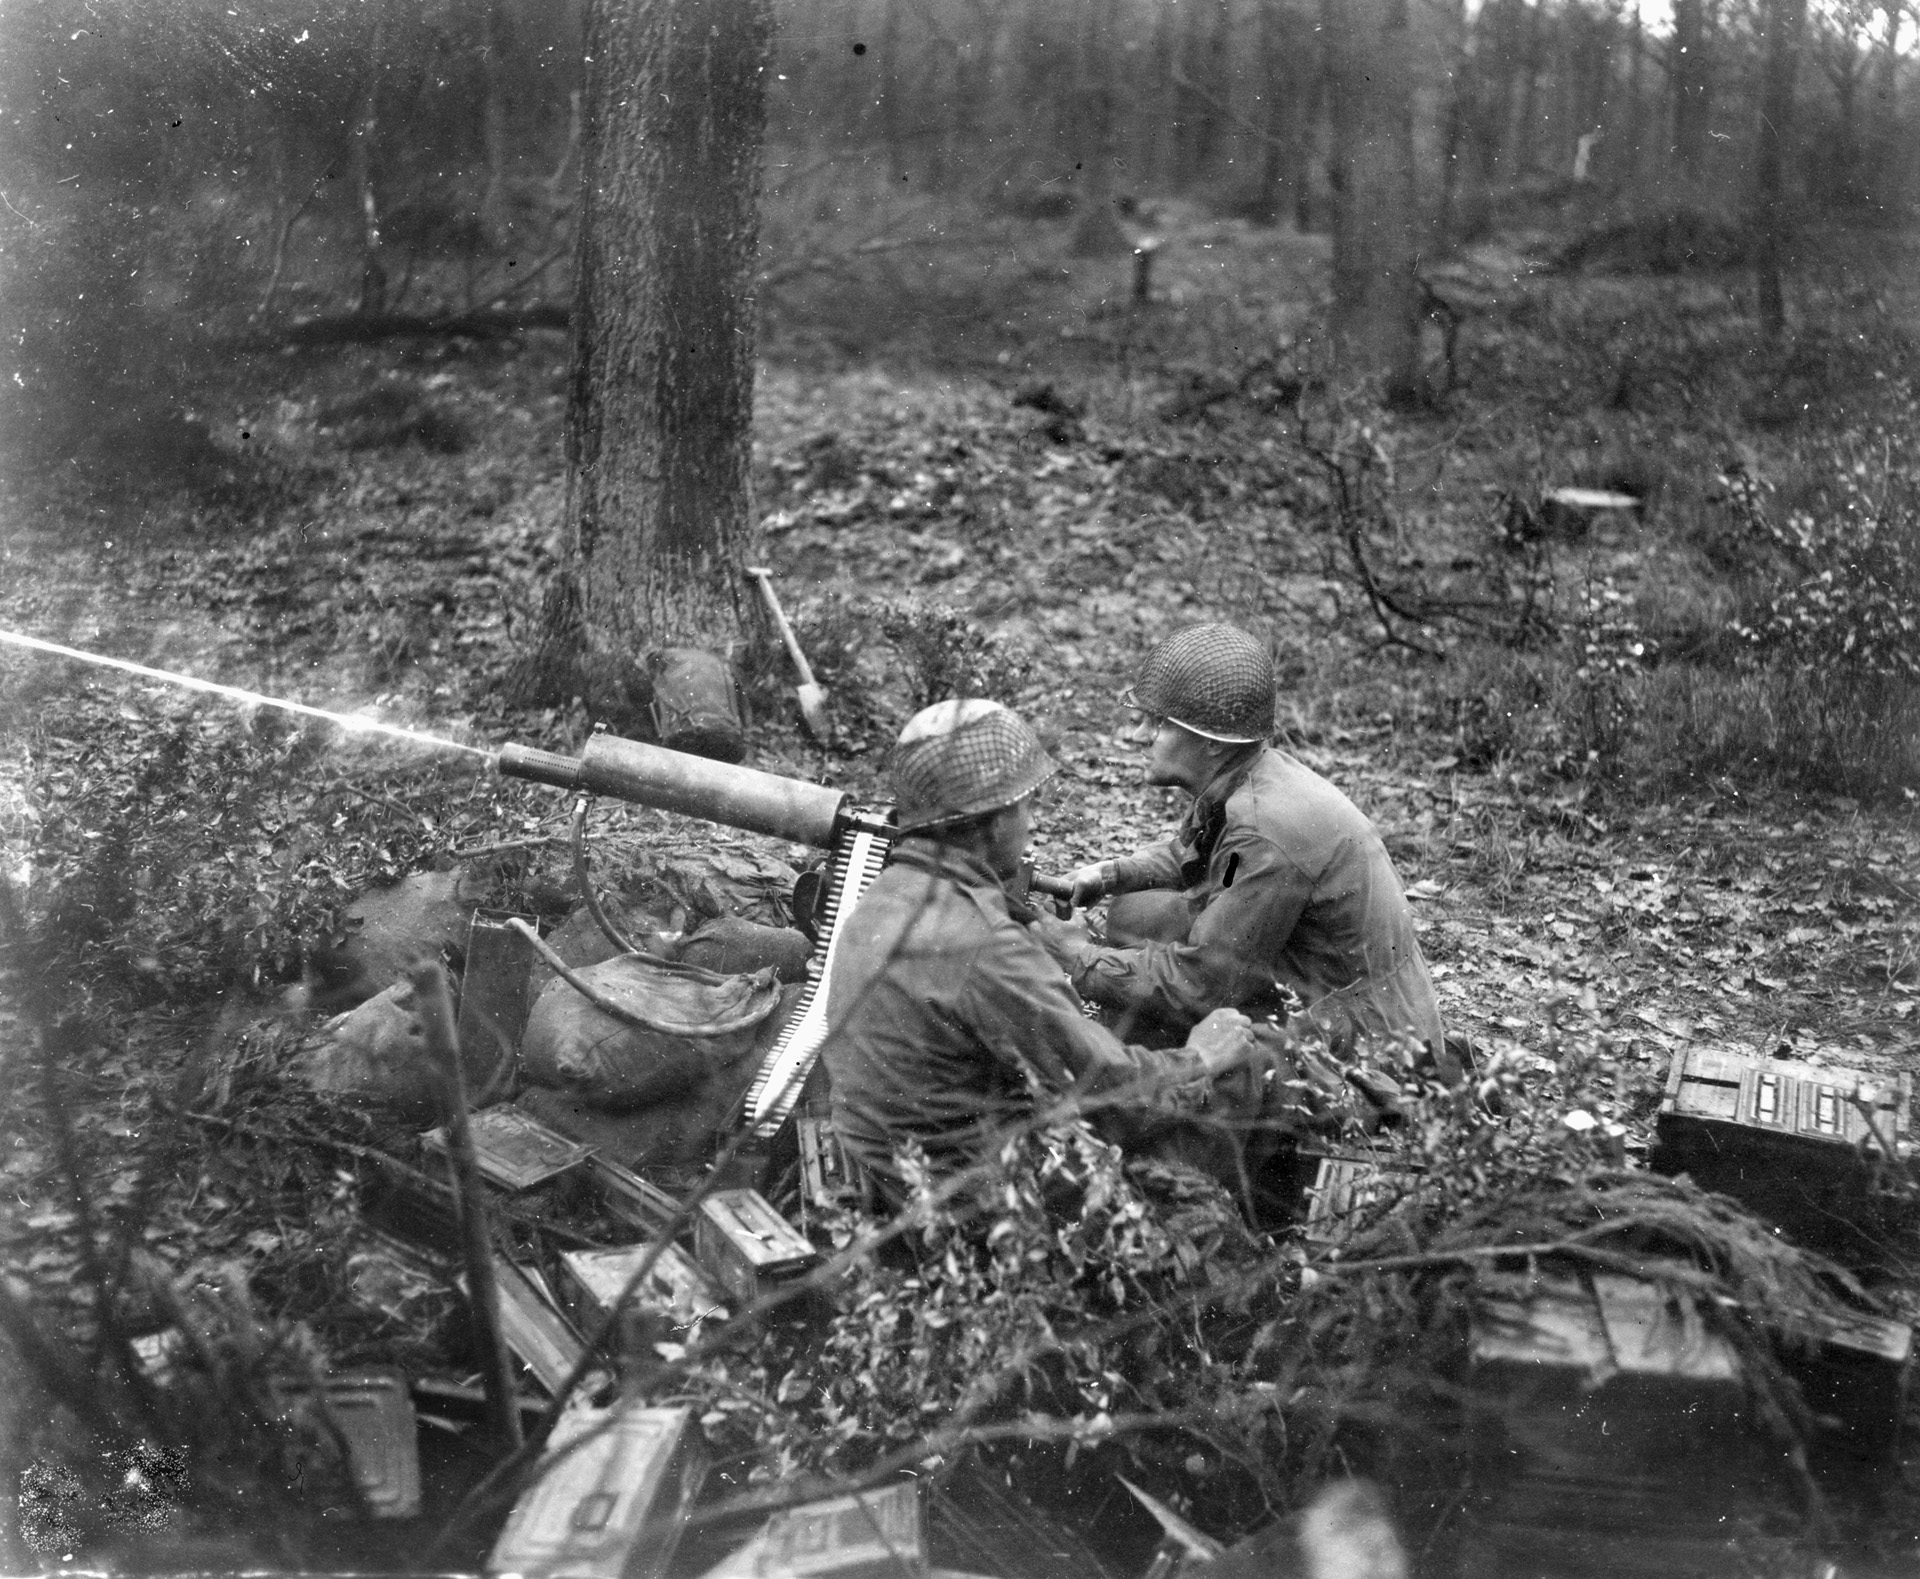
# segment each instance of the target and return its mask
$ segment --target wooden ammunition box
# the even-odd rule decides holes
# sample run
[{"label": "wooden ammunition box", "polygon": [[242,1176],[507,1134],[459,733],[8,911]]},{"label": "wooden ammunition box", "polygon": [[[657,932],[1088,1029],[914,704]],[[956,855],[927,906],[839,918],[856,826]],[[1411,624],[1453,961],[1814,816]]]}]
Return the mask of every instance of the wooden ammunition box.
[{"label": "wooden ammunition box", "polygon": [[703,1579],[876,1579],[923,1579],[928,1570],[919,1489],[910,1482],[859,1494],[825,1500],[778,1512],[748,1544],[708,1571]]},{"label": "wooden ammunition box", "polygon": [[[486,1178],[507,1191],[525,1190],[554,1177],[589,1159],[594,1148],[566,1137],[509,1103],[474,1112],[469,1124],[477,1165]],[[427,1132],[423,1140],[430,1149],[444,1153],[449,1145],[445,1127]]]},{"label": "wooden ammunition box", "polygon": [[1407,1193],[1418,1179],[1415,1173],[1395,1167],[1377,1157],[1361,1153],[1330,1153],[1317,1158],[1313,1182],[1306,1189],[1304,1235],[1309,1244],[1327,1248],[1341,1243],[1357,1224],[1377,1214],[1377,1210]]},{"label": "wooden ammunition box", "polygon": [[680,1203],[672,1195],[619,1163],[597,1153],[588,1159],[588,1172],[597,1186],[609,1212],[644,1232],[655,1235],[669,1232],[679,1219]]},{"label": "wooden ammunition box", "polygon": [[513,1509],[488,1558],[485,1573],[535,1579],[662,1579],[678,1546],[684,1515],[704,1473],[704,1456],[688,1408],[650,1408],[625,1402],[610,1409],[569,1408],[556,1426],[534,1482]]},{"label": "wooden ammunition box", "polygon": [[1656,1143],[1648,1161],[1657,1172],[1690,1174],[1701,1186],[1733,1197],[1809,1246],[1834,1254],[1871,1253],[1875,1207],[1871,1187],[1877,1166],[1904,1165],[1909,1153],[1911,1076],[1877,1077],[1855,1070],[1692,1049],[1675,1055],[1657,1121]]},{"label": "wooden ammunition box", "polygon": [[1812,1342],[1798,1345],[1788,1341],[1780,1344],[1782,1362],[1799,1383],[1803,1397],[1823,1425],[1821,1445],[1829,1452],[1884,1467],[1897,1461],[1900,1431],[1913,1359],[1913,1331],[1900,1321],[1834,1306],[1807,1319],[1814,1332]]},{"label": "wooden ammunition box", "polygon": [[[726,1320],[728,1313],[722,1293],[698,1264],[675,1244],[665,1244],[632,1296],[636,1303],[669,1315],[681,1340],[691,1341],[705,1322]],[[567,1252],[561,1258],[582,1324],[593,1325],[608,1317],[651,1248],[644,1244],[609,1249]]]},{"label": "wooden ammunition box", "polygon": [[1471,1383],[1489,1409],[1475,1479],[1480,1492],[1469,1521],[1471,1572],[1664,1575],[1721,1572],[1739,1549],[1778,1536],[1779,1510],[1793,1506],[1780,1462],[1754,1419],[1740,1356],[1733,1343],[1655,1281],[1611,1273],[1506,1274],[1487,1271],[1476,1278],[1470,1341]]},{"label": "wooden ammunition box", "polygon": [[700,1264],[744,1304],[749,1303],[779,1284],[804,1274],[817,1258],[811,1243],[754,1189],[719,1190],[702,1201],[695,1220],[695,1251]]},{"label": "wooden ammunition box", "polygon": [[[328,1375],[321,1382],[321,1398],[346,1447],[351,1472],[372,1518],[409,1519],[420,1515],[422,1492],[417,1423],[408,1383],[399,1370],[372,1368]],[[272,1390],[285,1407],[311,1396],[312,1389],[304,1383],[280,1382]]]},{"label": "wooden ammunition box", "polygon": [[1662,1144],[1692,1143],[1698,1150],[1752,1150],[1760,1159],[1793,1157],[1806,1164],[1859,1151],[1902,1157],[1907,1152],[1911,1078],[1907,1073],[1883,1078],[1855,1070],[1772,1059],[1748,1058],[1707,1049],[1693,1049],[1675,1055],[1658,1121]]},{"label": "wooden ammunition box", "polygon": [[556,1393],[584,1355],[584,1341],[558,1308],[545,1288],[525,1269],[497,1253],[492,1258],[498,1298],[500,1326],[505,1343],[550,1394]]}]

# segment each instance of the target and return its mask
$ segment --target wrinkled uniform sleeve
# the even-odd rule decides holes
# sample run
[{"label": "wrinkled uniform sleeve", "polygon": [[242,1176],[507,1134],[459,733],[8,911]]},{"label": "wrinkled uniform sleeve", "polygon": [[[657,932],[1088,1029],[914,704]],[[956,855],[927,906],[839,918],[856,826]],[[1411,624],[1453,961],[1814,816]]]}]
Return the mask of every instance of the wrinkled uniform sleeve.
[{"label": "wrinkled uniform sleeve", "polygon": [[[1270,989],[1277,975],[1273,966],[1312,894],[1313,878],[1277,846],[1248,827],[1228,827],[1215,850],[1210,871],[1232,875],[1209,897],[1185,943],[1152,943],[1125,949],[1089,947],[1069,967],[1074,985],[1084,997],[1113,1009],[1142,1009],[1170,1027],[1190,1028],[1217,1007],[1245,1005]],[[1174,881],[1158,886],[1179,887],[1177,864]]]},{"label": "wrinkled uniform sleeve", "polygon": [[1133,1081],[1164,1082],[1197,1078],[1203,1072],[1198,1056],[1183,1047],[1158,1051],[1124,1043],[1102,1026],[1084,1016],[1051,957],[1016,928],[996,929],[993,947],[977,961],[967,996],[967,1013],[977,1036],[995,1057],[1015,1068],[1030,1068],[1045,1084],[1062,1093],[1077,1088],[1081,1095],[1108,1095]]},{"label": "wrinkled uniform sleeve", "polygon": [[1110,874],[1108,888],[1111,893],[1120,894],[1159,889],[1177,889],[1183,886],[1183,853],[1178,841],[1169,839],[1142,848],[1129,856],[1118,858],[1108,863]]}]

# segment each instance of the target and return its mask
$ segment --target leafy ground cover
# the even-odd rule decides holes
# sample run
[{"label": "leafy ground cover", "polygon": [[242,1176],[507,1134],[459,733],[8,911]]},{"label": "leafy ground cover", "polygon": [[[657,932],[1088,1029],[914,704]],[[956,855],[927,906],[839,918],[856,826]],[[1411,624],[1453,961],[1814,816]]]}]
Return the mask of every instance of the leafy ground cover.
[{"label": "leafy ground cover", "polygon": [[[1032,234],[994,260],[1004,292],[982,294],[959,253],[916,281],[846,279],[783,297],[760,382],[756,466],[766,554],[838,710],[839,736],[823,750],[796,732],[777,644],[756,625],[747,652],[759,764],[882,798],[882,748],[912,707],[952,686],[1001,694],[1042,727],[1063,768],[1035,836],[1038,864],[1056,869],[1148,839],[1178,815],[1172,796],[1140,786],[1115,696],[1148,644],[1185,620],[1235,618],[1271,636],[1282,661],[1285,740],[1375,818],[1410,887],[1450,1024],[1509,1066],[1550,1065],[1572,1019],[1595,1055],[1581,1091],[1640,1148],[1671,1056],[1693,1044],[1906,1071],[1920,1042],[1920,831],[1899,769],[1845,795],[1687,732],[1741,697],[1778,698],[1729,659],[1729,624],[1756,605],[1757,538],[1729,477],[1760,477],[1771,499],[1817,506],[1819,476],[1905,420],[1915,374],[1897,272],[1810,274],[1796,350],[1755,351],[1731,279],[1565,278],[1523,245],[1481,250],[1449,276],[1462,316],[1453,390],[1434,413],[1387,417],[1329,392],[1314,331],[1318,244],[1173,212],[1153,304],[1127,308],[1125,264],[1064,266],[1058,237]],[[7,648],[0,816],[8,888],[27,925],[6,942],[5,1069],[24,1091],[40,1031],[55,1028],[71,1056],[5,1114],[0,1226],[9,1264],[87,1316],[77,1204],[62,1191],[57,1112],[69,1112],[96,1202],[175,1268],[220,1258],[248,1267],[264,1320],[319,1319],[341,1353],[389,1353],[397,1334],[328,1304],[341,1179],[271,1139],[303,1122],[267,1097],[271,1045],[234,1058],[220,1037],[292,983],[350,895],[438,861],[485,860],[495,897],[534,910],[565,904],[565,797],[492,779],[464,755],[415,751]],[[225,469],[211,490],[16,495],[0,526],[0,626],[472,742],[577,747],[587,711],[509,712],[497,687],[558,547],[564,338],[537,332],[507,344],[454,341],[253,356],[204,405]],[[1533,520],[1542,490],[1567,483],[1634,485],[1646,509],[1569,535]],[[603,807],[606,869],[700,830]],[[249,1135],[167,1121],[213,1078],[250,1090]],[[950,334],[874,344],[872,325],[915,290],[933,296]]]}]

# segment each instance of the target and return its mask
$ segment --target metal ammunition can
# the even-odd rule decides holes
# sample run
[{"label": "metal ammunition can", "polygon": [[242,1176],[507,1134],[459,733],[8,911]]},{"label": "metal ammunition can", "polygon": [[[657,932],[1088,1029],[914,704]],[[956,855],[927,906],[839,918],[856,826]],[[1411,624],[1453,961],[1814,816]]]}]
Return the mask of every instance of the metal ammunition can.
[{"label": "metal ammunition can", "polygon": [[[691,1340],[705,1321],[724,1321],[729,1314],[721,1291],[695,1261],[677,1245],[665,1243],[632,1297],[637,1304],[669,1316],[680,1334]],[[608,1317],[652,1247],[645,1243],[625,1247],[567,1252],[560,1257],[583,1324],[596,1323]]]},{"label": "metal ammunition can", "polygon": [[[587,1160],[595,1148],[571,1139],[510,1104],[504,1104],[473,1113],[469,1125],[476,1161],[484,1177],[507,1191],[521,1191],[554,1177]],[[444,1152],[449,1145],[445,1127],[427,1132],[425,1142],[430,1149]]]},{"label": "metal ammunition can", "polygon": [[917,1486],[903,1483],[868,1492],[822,1500],[776,1513],[748,1544],[707,1572],[703,1579],[883,1579],[918,1579],[927,1573],[923,1515]]},{"label": "metal ammunition can", "polygon": [[485,1572],[500,1579],[661,1579],[673,1559],[686,1511],[706,1467],[690,1408],[647,1408],[633,1400],[607,1409],[569,1409],[556,1426],[534,1482],[514,1507],[487,1560]]},{"label": "metal ammunition can", "polygon": [[[320,1397],[329,1418],[338,1428],[348,1456],[350,1471],[372,1518],[407,1519],[420,1515],[422,1494],[417,1421],[407,1380],[398,1369],[371,1368],[331,1374],[321,1380]],[[312,1389],[302,1383],[275,1383],[274,1393],[286,1407],[312,1397]]]},{"label": "metal ammunition can", "polygon": [[780,1283],[802,1275],[817,1257],[811,1243],[754,1189],[720,1190],[702,1201],[695,1222],[695,1252],[700,1263],[729,1291],[747,1304]]}]

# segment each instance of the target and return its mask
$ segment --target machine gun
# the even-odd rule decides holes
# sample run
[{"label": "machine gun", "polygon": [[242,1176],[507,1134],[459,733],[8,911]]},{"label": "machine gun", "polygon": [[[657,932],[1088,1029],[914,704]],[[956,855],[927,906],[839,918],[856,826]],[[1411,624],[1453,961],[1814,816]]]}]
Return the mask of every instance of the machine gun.
[{"label": "machine gun", "polygon": [[578,759],[509,743],[494,758],[498,773],[592,794],[600,794],[830,851],[827,872],[812,919],[815,943],[801,1000],[752,1081],[745,1097],[742,1116],[751,1146],[769,1143],[792,1113],[828,1032],[825,985],[839,938],[838,922],[882,871],[898,832],[888,813],[856,807],[846,792],[605,734],[594,735]]}]

